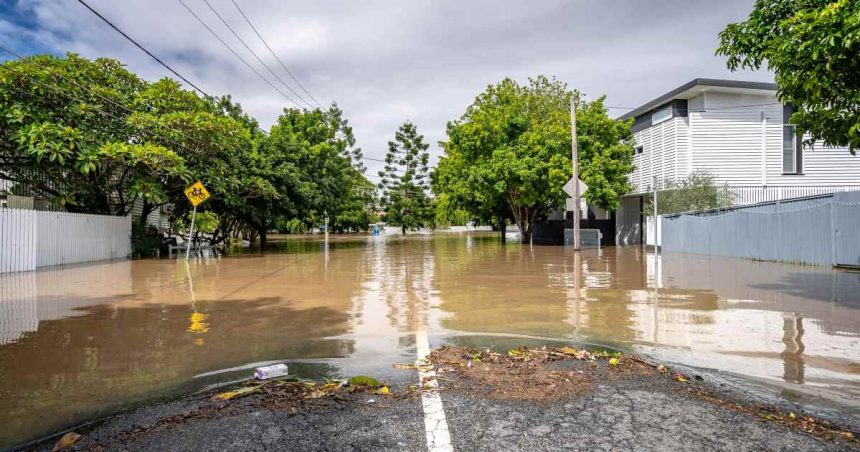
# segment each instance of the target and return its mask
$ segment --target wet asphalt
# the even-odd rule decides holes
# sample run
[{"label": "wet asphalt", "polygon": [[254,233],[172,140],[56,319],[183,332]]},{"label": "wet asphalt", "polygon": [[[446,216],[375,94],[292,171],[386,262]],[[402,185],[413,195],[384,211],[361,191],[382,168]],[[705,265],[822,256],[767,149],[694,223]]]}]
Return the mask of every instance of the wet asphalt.
[{"label": "wet asphalt", "polygon": [[[858,450],[857,444],[841,440],[826,440],[742,413],[733,411],[673,389],[671,383],[656,384],[652,381],[633,379],[599,385],[587,395],[542,403],[493,399],[478,392],[442,388],[441,393],[454,451],[655,450],[795,451]],[[78,430],[84,437],[72,450],[151,450],[196,451],[204,450],[375,451],[385,450],[412,451],[428,450],[420,395],[394,397],[354,394],[343,400],[321,400],[319,404],[292,410],[260,403],[263,397],[254,395],[218,405],[211,401],[212,393],[203,393],[170,402],[145,407],[109,418],[95,425]],[[391,382],[393,392],[401,395],[416,376],[411,370]],[[212,415],[164,422],[179,415],[197,412],[216,405],[219,409]],[[51,450],[56,438],[26,448],[33,450]]]}]

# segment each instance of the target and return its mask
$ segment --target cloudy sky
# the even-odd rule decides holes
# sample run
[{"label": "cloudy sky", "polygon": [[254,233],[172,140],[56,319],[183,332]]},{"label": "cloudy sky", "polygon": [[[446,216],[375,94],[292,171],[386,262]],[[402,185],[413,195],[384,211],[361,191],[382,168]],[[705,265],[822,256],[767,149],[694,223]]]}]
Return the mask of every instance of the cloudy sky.
[{"label": "cloudy sky", "polygon": [[[523,81],[537,73],[555,76],[593,99],[605,94],[616,116],[696,77],[771,81],[767,72],[727,72],[722,58],[714,56],[718,33],[726,24],[746,18],[754,0],[640,0],[520,1],[404,0],[320,1],[235,0],[280,58],[310,93],[323,105],[336,101],[345,112],[367,157],[382,158],[398,125],[407,119],[415,122],[436,155],[447,121],[457,118],[476,95],[488,85],[508,76]],[[209,94],[229,93],[267,127],[285,106],[293,105],[249,69],[192,16],[178,0],[87,0],[90,5]],[[154,80],[170,74],[74,0],[0,0],[0,43],[22,54],[75,52],[90,57],[118,58],[143,77]],[[306,97],[265,48],[230,0],[207,0],[277,75]],[[265,70],[220,21],[203,0],[182,0],[241,56],[289,96],[296,98]],[[380,164],[368,161],[369,173],[375,174]]]}]

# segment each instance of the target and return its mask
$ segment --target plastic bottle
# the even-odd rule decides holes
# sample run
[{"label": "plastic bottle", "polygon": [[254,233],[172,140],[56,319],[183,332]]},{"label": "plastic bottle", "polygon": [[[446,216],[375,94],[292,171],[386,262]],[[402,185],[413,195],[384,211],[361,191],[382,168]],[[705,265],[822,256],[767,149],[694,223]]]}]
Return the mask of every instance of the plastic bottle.
[{"label": "plastic bottle", "polygon": [[255,378],[259,380],[264,380],[288,375],[288,365],[281,363],[267,366],[259,367],[255,369]]}]

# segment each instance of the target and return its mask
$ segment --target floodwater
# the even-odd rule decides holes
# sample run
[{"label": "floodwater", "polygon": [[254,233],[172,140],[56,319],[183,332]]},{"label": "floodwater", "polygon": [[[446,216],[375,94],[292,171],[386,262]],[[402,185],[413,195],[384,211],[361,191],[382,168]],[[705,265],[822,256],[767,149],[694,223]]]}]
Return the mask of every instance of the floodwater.
[{"label": "floodwater", "polygon": [[709,371],[714,377],[765,395],[787,398],[839,416],[856,425],[860,419],[860,273],[719,257],[646,252],[638,246],[576,252],[560,247],[503,246],[490,234],[395,237],[336,237],[327,249],[315,236],[277,241],[269,253],[196,261],[147,260],[92,264],[0,276],[0,447],[14,445],[105,414],[250,375],[249,366],[283,359],[305,376],[388,375],[394,363],[414,360],[416,331],[426,331],[434,345],[459,341],[491,345],[506,337],[518,340],[561,340],[610,346]]}]

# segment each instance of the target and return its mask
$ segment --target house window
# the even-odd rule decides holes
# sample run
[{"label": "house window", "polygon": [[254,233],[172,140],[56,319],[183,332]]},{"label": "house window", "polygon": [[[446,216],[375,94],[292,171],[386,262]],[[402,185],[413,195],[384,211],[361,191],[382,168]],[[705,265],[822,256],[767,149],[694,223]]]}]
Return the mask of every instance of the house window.
[{"label": "house window", "polygon": [[791,117],[796,109],[790,104],[783,105],[783,134],[782,157],[783,174],[802,174],[802,141],[801,137],[797,132],[796,126],[788,124]]},{"label": "house window", "polygon": [[802,144],[794,125],[783,125],[783,132],[782,162],[783,170],[783,174],[802,174]]},{"label": "house window", "polygon": [[666,121],[672,119],[673,115],[672,108],[672,104],[655,111],[652,115],[652,126]]},{"label": "house window", "polygon": [[637,155],[642,154],[644,150],[643,146],[639,145],[634,147],[634,155]]}]

